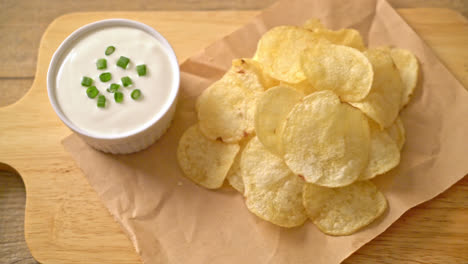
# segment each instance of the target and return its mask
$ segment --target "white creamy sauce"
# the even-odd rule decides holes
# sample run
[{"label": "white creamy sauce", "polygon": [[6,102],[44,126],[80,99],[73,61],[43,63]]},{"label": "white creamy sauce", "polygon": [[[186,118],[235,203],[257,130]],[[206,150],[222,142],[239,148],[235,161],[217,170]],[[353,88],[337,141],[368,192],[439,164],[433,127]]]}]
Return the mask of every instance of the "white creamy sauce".
[{"label": "white creamy sauce", "polygon": [[[147,33],[137,29],[128,27],[110,27],[92,32],[79,39],[63,58],[62,63],[56,77],[56,97],[61,110],[72,123],[84,130],[97,136],[112,136],[121,135],[141,128],[157,115],[168,102],[174,80],[170,60],[165,47],[160,44],[158,40]],[[91,77],[100,94],[106,96],[106,108],[97,107],[97,97],[93,99],[88,98],[86,91],[87,87],[81,85],[82,76]],[[113,82],[122,86],[119,90],[125,95],[122,103],[115,102],[113,93],[105,91]],[[121,55],[130,59],[130,63],[125,70],[115,64]],[[146,63],[147,71],[146,76],[138,76],[135,66]],[[107,59],[107,70],[97,70],[96,61],[101,58]],[[100,82],[99,75],[104,72],[112,73],[112,79],[107,82]],[[141,89],[142,96],[136,101],[131,98],[129,94],[135,89]],[[128,87],[123,86],[120,79],[125,76],[129,76],[134,84]],[[114,46],[116,51],[107,57],[104,52],[108,46]]]}]

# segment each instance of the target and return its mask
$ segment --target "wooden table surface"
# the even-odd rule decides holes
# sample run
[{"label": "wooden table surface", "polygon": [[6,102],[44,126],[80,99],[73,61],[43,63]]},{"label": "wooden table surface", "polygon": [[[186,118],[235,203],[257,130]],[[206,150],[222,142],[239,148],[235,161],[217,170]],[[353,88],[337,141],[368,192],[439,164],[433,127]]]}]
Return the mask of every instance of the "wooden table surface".
[{"label": "wooden table surface", "polygon": [[[30,0],[0,0],[0,57],[2,61],[0,65],[0,107],[11,104],[23,96],[32,84],[36,65],[37,50],[41,36],[49,23],[55,18],[65,13],[81,11],[127,10],[193,10],[262,9],[272,4],[275,0],[225,0],[221,1],[213,0],[161,0],[157,1],[135,0],[130,1],[124,0],[79,1],[67,0]],[[0,171],[0,263],[37,263],[30,254],[24,241],[23,226],[25,195],[24,186],[20,177],[13,173]],[[383,261],[391,263],[465,263],[468,256],[468,237],[460,238],[457,233],[456,227],[464,228],[468,218],[458,219],[448,219],[456,223],[455,227],[447,232],[435,232],[433,237],[444,238],[439,241],[446,241],[440,244],[433,243],[429,246],[408,242],[405,248],[395,248],[391,250],[396,255]],[[446,213],[455,208],[462,210],[468,215],[468,180],[466,178],[433,200],[416,207],[402,217],[391,229],[413,232],[413,225],[425,225],[425,211],[430,210],[434,211],[432,219],[446,220]],[[408,7],[441,7],[452,8],[468,17],[468,0],[391,0],[390,2],[395,8]],[[362,249],[368,255],[378,257],[378,249],[369,244]],[[385,234],[375,239],[385,243]],[[392,244],[388,243],[387,247],[391,248]],[[417,259],[412,257],[419,255]],[[468,72],[468,62],[466,68]]]}]

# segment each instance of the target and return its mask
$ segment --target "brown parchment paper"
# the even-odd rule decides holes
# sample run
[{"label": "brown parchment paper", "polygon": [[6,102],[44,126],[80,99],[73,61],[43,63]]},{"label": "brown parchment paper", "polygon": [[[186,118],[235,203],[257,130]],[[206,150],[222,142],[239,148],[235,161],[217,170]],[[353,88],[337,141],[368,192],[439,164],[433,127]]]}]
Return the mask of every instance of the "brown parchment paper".
[{"label": "brown parchment paper", "polygon": [[[181,65],[181,91],[177,113],[173,124],[167,133],[155,144],[147,150],[131,155],[108,155],[94,150],[73,134],[62,141],[106,206],[128,235],[145,263],[259,263],[338,263],[385,230],[407,210],[441,193],[468,173],[468,93],[440,62],[433,53],[386,1],[380,0],[349,1],[345,0],[313,1],[300,0],[290,1],[285,0],[276,4],[247,25],[213,44]],[[299,228],[288,229],[277,227],[254,216],[245,207],[242,196],[230,188],[212,191],[197,186],[182,176],[176,160],[177,143],[183,131],[195,122],[194,101],[201,91],[228,69],[233,58],[252,56],[259,38],[263,32],[276,25],[291,24],[299,25],[311,17],[319,18],[330,28],[353,27],[360,31],[371,46],[382,45],[392,45],[412,50],[420,60],[422,76],[412,101],[401,114],[407,133],[407,141],[403,150],[401,165],[387,174],[374,179],[389,201],[389,208],[383,217],[363,230],[351,236],[335,237],[324,235],[310,222]]]}]

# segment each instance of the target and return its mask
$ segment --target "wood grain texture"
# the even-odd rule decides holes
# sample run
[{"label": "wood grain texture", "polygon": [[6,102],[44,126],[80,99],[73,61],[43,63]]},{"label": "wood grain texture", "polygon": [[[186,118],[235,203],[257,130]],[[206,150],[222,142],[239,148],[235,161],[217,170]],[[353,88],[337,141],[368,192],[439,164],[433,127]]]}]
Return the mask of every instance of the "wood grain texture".
[{"label": "wood grain texture", "polygon": [[0,217],[0,263],[6,263],[29,264],[37,263],[30,254],[24,239],[24,229],[23,225],[25,201],[25,190],[24,185],[21,179],[13,173],[5,171],[0,171],[0,212],[2,212],[2,217]]},{"label": "wood grain texture", "polygon": [[[33,254],[40,261],[46,263],[138,263],[139,259],[128,240],[99,201],[97,196],[58,141],[71,132],[62,125],[49,106],[45,92],[45,72],[52,52],[64,36],[80,25],[107,16],[96,12],[95,14],[77,14],[60,18],[67,19],[66,28],[57,21],[51,26],[60,30],[48,30],[48,38],[43,39],[36,77],[32,89],[22,101],[5,108],[0,108],[0,160],[18,168],[25,181],[27,193],[26,235]],[[435,199],[411,210],[384,233],[348,259],[346,263],[468,263],[468,228],[464,225],[468,220],[468,179],[466,178]],[[181,60],[208,44],[238,27],[250,18],[256,12],[185,12],[181,13],[160,12],[156,13],[119,13],[118,16],[147,20],[169,38]],[[467,86],[467,68],[463,65],[468,59],[467,44],[468,22],[452,10],[401,10],[400,12],[410,24],[429,44],[462,82]],[[189,32],[198,32],[192,35],[181,34],[182,30],[174,28],[175,23]],[[19,151],[14,142],[19,142],[25,147]],[[8,125],[8,121],[17,122],[18,126],[14,127]],[[8,114],[12,111],[18,114],[12,116]]]},{"label": "wood grain texture", "polygon": [[49,24],[56,18],[62,15],[73,12],[110,11],[140,11],[183,10],[233,10],[264,9],[276,1],[274,0],[160,0],[155,1],[141,0],[103,0],[99,1],[93,0],[46,0],[0,0],[0,31],[3,35],[0,39],[0,57],[4,59],[0,65],[0,77],[33,77],[35,72],[38,46],[40,39]]},{"label": "wood grain texture", "polygon": [[[179,10],[243,10],[262,9],[271,5],[276,0],[159,0],[155,1],[141,0],[82,0],[78,1],[74,0],[0,0],[0,31],[3,35],[0,39],[0,56],[2,60],[0,67],[0,78],[5,77],[33,77],[36,65],[37,53],[40,38],[49,24],[56,18],[64,14],[75,12],[106,11],[144,11]],[[468,0],[388,0],[394,8],[409,8],[437,7],[452,8],[468,17]]]},{"label": "wood grain texture", "polygon": [[10,77],[8,78],[0,78],[0,107],[12,104],[17,101],[24,96],[31,86],[33,82],[33,77],[18,78],[16,77]]},{"label": "wood grain texture", "polygon": [[[211,43],[246,23],[256,12],[232,12],[204,12],[112,13],[76,14],[65,16],[51,24],[57,30],[50,30],[43,39],[38,59],[38,67],[32,88],[24,98],[16,103],[0,109],[0,127],[0,146],[0,160],[15,167],[24,179],[27,193],[25,227],[26,239],[33,255],[38,261],[46,263],[139,263],[139,258],[130,242],[98,199],[97,195],[88,184],[84,176],[60,144],[60,140],[70,133],[55,115],[49,104],[45,90],[45,78],[48,64],[53,52],[66,35],[84,24],[101,19],[115,17],[131,18],[144,21],[160,30],[173,45],[181,61]],[[16,148],[19,144],[25,147],[20,150]],[[17,125],[8,125],[13,119]],[[27,137],[29,133],[38,137]],[[39,125],[46,129],[38,129]]]},{"label": "wood grain texture", "polygon": [[466,88],[468,88],[468,60],[466,56],[468,53],[468,20],[460,14],[448,9],[429,9],[418,9],[413,13],[411,9],[399,10],[401,15],[413,28],[430,47],[432,47],[438,57]]}]

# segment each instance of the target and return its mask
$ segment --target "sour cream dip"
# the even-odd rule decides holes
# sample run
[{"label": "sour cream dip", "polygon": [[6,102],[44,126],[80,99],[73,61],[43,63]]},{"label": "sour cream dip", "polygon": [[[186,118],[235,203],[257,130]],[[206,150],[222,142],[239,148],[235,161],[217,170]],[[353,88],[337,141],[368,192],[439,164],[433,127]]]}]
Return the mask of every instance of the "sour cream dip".
[{"label": "sour cream dip", "polygon": [[[70,50],[63,60],[56,77],[56,94],[59,106],[67,117],[77,126],[96,135],[105,136],[119,135],[128,132],[137,130],[149,122],[169,102],[170,88],[174,80],[168,54],[164,47],[152,36],[138,29],[127,27],[109,27],[92,32],[82,38]],[[102,95],[106,96],[106,108],[97,107],[97,98],[91,100],[86,94],[86,87],[81,86],[81,80],[84,75],[93,78],[93,83]],[[122,103],[115,103],[114,94],[106,91],[112,82],[121,85],[119,91],[125,95]],[[126,69],[117,66],[117,61],[121,55],[131,59]],[[145,76],[138,76],[135,65],[146,64],[147,72]],[[98,70],[95,63],[100,58],[107,59],[107,69]],[[107,82],[100,82],[99,75],[104,72],[112,73],[112,79]],[[126,76],[130,77],[133,84],[128,87],[122,87],[121,78]],[[137,100],[133,100],[130,95],[134,89],[139,89],[143,95]],[[114,52],[107,57],[104,53],[108,45],[116,48]]]},{"label": "sour cream dip", "polygon": [[[120,153],[135,152],[135,147],[130,151],[125,150],[125,144],[136,135],[141,134],[151,137],[159,138],[146,130],[158,123],[159,119],[170,119],[163,124],[158,124],[159,130],[161,126],[169,126],[174,111],[179,82],[179,69],[173,50],[164,38],[151,28],[143,24],[127,20],[116,19],[97,22],[86,26],[74,32],[61,46],[54,55],[48,72],[48,83],[49,97],[56,111],[64,122],[73,130],[79,134],[91,140],[87,140],[92,146],[107,152]],[[95,86],[101,95],[106,96],[106,106],[102,108],[97,106],[98,95],[94,98],[89,98],[86,92],[88,87],[82,86],[81,81],[84,76],[94,79],[91,86]],[[123,102],[117,102],[114,98],[114,93],[107,90],[114,83],[120,85],[119,92],[123,93]],[[96,139],[104,139],[121,145],[117,148],[122,150],[113,150],[110,146],[100,147],[102,142],[95,144]],[[128,57],[130,61],[126,69],[119,67],[117,62],[121,56]],[[146,75],[140,77],[137,72],[136,65],[146,65]],[[104,82],[100,80],[99,75],[106,72],[111,73],[112,77],[110,81]],[[107,69],[98,69],[96,63],[98,59],[105,59],[107,63]],[[133,83],[129,86],[124,87],[121,77],[129,77]],[[135,89],[141,90],[141,96],[137,99],[132,99],[131,94]],[[110,46],[115,47],[115,51],[109,55],[105,54],[106,48]],[[103,26],[88,27],[101,22],[105,22]],[[169,111],[170,118],[165,117]],[[82,29],[81,34],[75,34]]]}]

